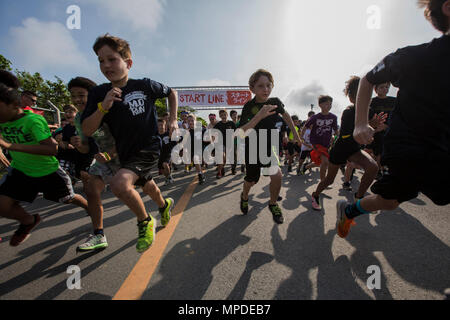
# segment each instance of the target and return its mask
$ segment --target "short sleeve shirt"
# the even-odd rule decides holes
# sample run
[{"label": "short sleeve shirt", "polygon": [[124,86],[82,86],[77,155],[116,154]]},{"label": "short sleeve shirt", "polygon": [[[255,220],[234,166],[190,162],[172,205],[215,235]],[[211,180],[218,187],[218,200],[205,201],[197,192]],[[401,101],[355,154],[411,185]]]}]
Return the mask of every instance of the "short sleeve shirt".
[{"label": "short sleeve shirt", "polygon": [[[168,97],[171,92],[171,88],[158,82],[148,79],[137,80],[129,79],[126,86],[121,88],[122,92],[121,101],[114,102],[113,106],[110,110],[103,118],[102,122],[107,124],[111,133],[114,138],[119,158],[122,163],[138,152],[145,149],[155,151],[159,151],[160,147],[160,140],[158,136],[157,123],[157,113],[155,103],[157,99]],[[82,121],[94,113],[98,107],[98,103],[102,102],[108,92],[112,89],[111,83],[98,86],[90,91],[86,108],[83,113],[81,119]]]},{"label": "short sleeve shirt", "polygon": [[336,115],[330,113],[324,116],[322,113],[318,113],[310,118],[305,125],[308,127],[312,125],[310,137],[311,144],[314,145],[318,144],[326,148],[330,147],[331,137],[332,139],[333,130],[337,133],[338,128]]},{"label": "short sleeve shirt", "polygon": [[[24,111],[24,116],[17,120],[0,124],[0,134],[3,138],[5,140],[11,143],[29,145],[39,145],[41,141],[45,140],[51,137],[51,133],[48,127],[48,124],[44,117],[27,110]],[[59,161],[53,156],[37,155],[14,151],[8,151],[12,158],[11,167],[12,167],[31,177],[42,177],[55,172],[59,167]]]}]

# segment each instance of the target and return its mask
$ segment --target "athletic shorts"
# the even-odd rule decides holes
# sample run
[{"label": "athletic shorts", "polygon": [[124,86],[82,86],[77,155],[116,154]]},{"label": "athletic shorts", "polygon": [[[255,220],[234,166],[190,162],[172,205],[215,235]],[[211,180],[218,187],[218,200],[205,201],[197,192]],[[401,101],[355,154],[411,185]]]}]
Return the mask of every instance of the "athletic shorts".
[{"label": "athletic shorts", "polygon": [[300,148],[297,144],[292,142],[288,142],[287,146],[287,150],[288,150],[290,156],[294,155],[294,153],[300,153],[301,151],[301,146]]},{"label": "athletic shorts", "polygon": [[[437,205],[443,206],[450,203],[450,185],[449,181],[450,173],[450,169],[448,165],[450,159],[446,158],[434,158],[434,162],[431,159],[423,161],[416,161],[413,156],[407,160],[392,159],[385,162],[388,168],[388,174],[385,174],[379,181],[375,182],[371,188],[372,192],[379,195],[388,200],[396,200],[400,203],[408,201],[417,197],[420,191]],[[433,163],[433,167],[437,170],[429,170],[424,167],[424,163]]]},{"label": "athletic shorts", "polygon": [[120,168],[120,166],[116,164],[112,163],[101,163],[97,161],[89,168],[88,174],[89,173],[90,175],[99,176],[105,183],[109,183],[113,176],[117,173]]},{"label": "athletic shorts", "polygon": [[65,203],[66,202],[73,199],[75,195],[73,189],[70,178],[66,172],[61,168],[51,174],[41,177],[32,177],[28,176],[16,169],[13,168],[9,170],[7,175],[0,186],[0,195],[6,196],[17,201],[22,201],[32,203],[40,192],[42,192],[45,199],[55,202]]},{"label": "athletic shorts", "polygon": [[330,156],[329,160],[331,164],[338,165],[342,165],[346,164],[348,159],[354,154],[360,151],[361,149],[360,145],[356,143],[353,139],[349,138],[350,139],[345,139],[339,138],[331,149],[330,152]]},{"label": "athletic shorts", "polygon": [[129,170],[136,174],[139,178],[136,184],[142,186],[153,179],[152,176],[151,171],[157,168],[158,161],[159,157],[159,151],[146,150],[139,152],[134,156],[123,162],[121,168]]},{"label": "athletic shorts", "polygon": [[310,157],[310,154],[311,150],[301,150],[300,154],[300,158],[301,160],[305,160],[308,157]]},{"label": "athletic shorts", "polygon": [[249,164],[248,158],[246,159],[245,170],[246,175],[244,178],[245,181],[252,183],[258,183],[259,180],[261,175],[261,168],[268,169],[270,169],[267,171],[272,171],[274,167],[272,163],[276,163],[276,166],[280,166],[279,158],[276,153],[278,152],[273,147],[272,152],[272,161],[265,165],[261,164],[262,163],[253,164]]}]

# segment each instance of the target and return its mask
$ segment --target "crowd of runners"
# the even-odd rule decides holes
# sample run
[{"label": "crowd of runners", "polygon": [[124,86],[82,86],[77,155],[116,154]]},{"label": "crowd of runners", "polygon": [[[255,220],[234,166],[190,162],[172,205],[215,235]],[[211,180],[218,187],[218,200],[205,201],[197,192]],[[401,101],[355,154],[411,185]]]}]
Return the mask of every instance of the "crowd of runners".
[{"label": "crowd of runners", "polygon": [[[107,184],[115,196],[136,215],[138,226],[137,252],[145,252],[155,240],[156,220],[146,209],[137,186],[158,205],[163,228],[170,222],[174,200],[163,196],[153,177],[158,174],[165,176],[165,184],[177,183],[171,174],[175,170],[183,170],[188,174],[194,167],[200,184],[208,183],[204,171],[215,166],[216,179],[223,179],[229,166],[231,175],[243,174],[242,192],[237,202],[243,215],[249,212],[249,194],[262,175],[270,177],[268,207],[276,224],[285,222],[279,203],[283,175],[308,175],[315,166],[321,173],[310,199],[312,210],[321,211],[320,194],[332,185],[340,169],[345,176],[342,189],[353,192],[354,202],[337,201],[336,229],[339,236],[345,239],[358,216],[385,210],[394,210],[403,202],[413,199],[421,192],[438,205],[450,204],[450,127],[447,122],[450,117],[450,38],[449,34],[450,0],[419,1],[425,8],[426,17],[444,35],[425,44],[403,48],[387,56],[364,77],[351,76],[343,86],[350,105],[339,115],[331,113],[333,98],[327,95],[317,97],[320,112],[291,116],[280,99],[270,96],[276,80],[268,70],[259,69],[251,75],[248,82],[253,98],[244,105],[241,112],[221,110],[218,115],[210,113],[208,126],[202,126],[194,114],[182,111],[178,119],[178,99],[176,90],[150,79],[129,79],[128,73],[133,64],[131,51],[127,41],[107,34],[98,38],[93,46],[102,72],[109,82],[99,85],[82,76],[75,77],[67,84],[73,104],[64,106],[65,123],[61,128],[49,127],[45,119],[28,108],[36,101],[36,94],[21,89],[17,78],[9,72],[0,70],[0,156],[0,160],[8,169],[0,184],[0,216],[18,221],[19,227],[10,240],[10,246],[17,246],[24,242],[41,221],[40,214],[28,214],[19,202],[33,202],[40,193],[47,200],[76,205],[86,210],[91,219],[93,232],[77,249],[84,252],[108,247],[103,224],[102,194]],[[168,113],[158,116],[155,105],[156,99],[168,99]],[[364,171],[357,190],[351,190],[351,182],[356,168]],[[397,98],[387,96],[391,84],[399,89]],[[84,195],[74,193],[73,184],[81,181]],[[287,166],[283,172],[280,160]]]}]

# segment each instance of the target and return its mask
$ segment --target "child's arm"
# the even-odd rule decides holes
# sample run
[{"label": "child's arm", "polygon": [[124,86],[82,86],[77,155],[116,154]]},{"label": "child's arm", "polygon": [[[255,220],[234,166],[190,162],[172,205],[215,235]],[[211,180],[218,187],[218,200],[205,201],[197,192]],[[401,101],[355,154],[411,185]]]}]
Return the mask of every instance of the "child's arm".
[{"label": "child's arm", "polygon": [[301,140],[299,135],[296,129],[291,117],[287,111],[282,115],[283,119],[290,129],[294,136],[294,142],[297,142],[299,145],[301,142]]},{"label": "child's arm", "polygon": [[275,114],[275,110],[279,107],[275,105],[264,105],[261,109],[250,121],[240,128],[242,130],[246,133],[248,130],[252,129],[262,120],[271,115]]},{"label": "child's arm", "polygon": [[365,77],[361,79],[358,91],[356,105],[355,129],[353,134],[355,141],[362,145],[368,145],[373,141],[373,137],[375,130],[369,125],[368,120],[369,105],[370,105],[372,94],[374,86]]},{"label": "child's arm", "polygon": [[57,142],[52,138],[50,137],[46,139],[39,142],[39,145],[29,145],[10,143],[6,141],[2,138],[0,138],[0,148],[3,148],[12,151],[27,153],[37,155],[54,156],[57,154],[58,146]]},{"label": "child's arm", "polygon": [[178,129],[177,115],[178,107],[178,95],[176,90],[172,89],[171,92],[168,97],[169,111],[170,112],[169,119],[169,125],[168,123],[169,131],[169,135],[171,136],[173,132],[177,129]]},{"label": "child's arm", "polygon": [[0,161],[5,167],[9,167],[10,165],[10,163],[4,154],[1,147],[0,148]]}]

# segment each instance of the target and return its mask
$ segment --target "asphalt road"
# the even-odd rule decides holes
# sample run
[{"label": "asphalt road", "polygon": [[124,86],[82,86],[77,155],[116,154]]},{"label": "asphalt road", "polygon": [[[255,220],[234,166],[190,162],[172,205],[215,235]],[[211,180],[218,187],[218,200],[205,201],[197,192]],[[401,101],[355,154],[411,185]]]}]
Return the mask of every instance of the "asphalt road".
[{"label": "asphalt road", "polygon": [[[369,300],[412,299],[443,300],[445,289],[450,287],[450,206],[439,207],[423,196],[403,204],[397,210],[357,218],[357,224],[346,239],[338,238],[335,229],[336,213],[335,204],[338,199],[351,198],[351,193],[341,189],[342,177],[340,173],[331,189],[325,191],[322,197],[324,211],[313,211],[310,206],[310,195],[318,179],[318,171],[302,177],[294,173],[284,176],[280,202],[285,218],[284,224],[276,226],[267,207],[269,178],[265,177],[251,191],[249,215],[243,216],[239,209],[239,198],[242,188],[243,174],[232,176],[228,167],[224,179],[216,180],[213,168],[208,171],[206,185],[196,185],[191,197],[186,190],[196,177],[194,173],[175,172],[176,183],[168,187],[162,185],[162,178],[157,179],[164,196],[170,196],[178,203],[184,194],[187,206],[176,216],[180,219],[173,232],[158,227],[154,247],[159,245],[160,255],[155,250],[142,255],[136,252],[137,227],[135,216],[108,191],[103,196],[105,209],[104,222],[109,247],[102,251],[90,253],[76,253],[76,247],[86,239],[91,230],[90,219],[82,209],[69,205],[55,204],[39,198],[33,204],[24,206],[31,213],[39,213],[43,220],[26,242],[15,248],[9,246],[9,239],[18,226],[17,222],[0,218],[0,299],[56,299],[60,300],[95,299],[113,299],[125,284],[134,289],[138,283],[143,288],[137,297],[141,299],[184,300],[274,300],[347,299]],[[69,266],[77,266],[80,271],[80,289],[68,289],[67,281],[74,273],[68,273]],[[160,217],[155,204],[145,195],[145,205],[159,222]],[[134,272],[148,280],[143,281],[131,276]],[[148,264],[154,264],[154,272],[146,268]],[[354,179],[353,186],[357,187],[359,181]],[[121,298],[129,298],[126,291]],[[368,284],[379,287],[369,289]],[[167,245],[162,242],[167,237]]]}]

